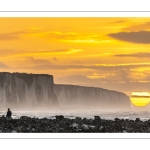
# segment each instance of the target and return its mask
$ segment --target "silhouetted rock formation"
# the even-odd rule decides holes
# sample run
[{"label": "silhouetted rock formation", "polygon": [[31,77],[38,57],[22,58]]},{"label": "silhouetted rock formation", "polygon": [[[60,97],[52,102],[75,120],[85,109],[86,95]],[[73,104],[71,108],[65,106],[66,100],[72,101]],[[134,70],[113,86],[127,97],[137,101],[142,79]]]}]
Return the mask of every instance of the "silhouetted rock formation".
[{"label": "silhouetted rock formation", "polygon": [[109,90],[100,88],[92,87],[88,87],[72,85],[69,85],[55,84],[55,92],[57,96],[58,101],[61,107],[62,106],[68,106],[82,108],[100,108],[105,110],[108,109],[125,109],[129,109],[131,104],[129,98],[126,94],[120,92],[114,91]]},{"label": "silhouetted rock formation", "polygon": [[11,107],[20,108],[29,108],[33,109],[35,107],[44,107],[57,106],[58,104],[57,98],[54,92],[54,86],[53,77],[52,75],[42,74],[35,74],[17,73],[13,73],[1,72],[0,75],[0,107],[3,108]]},{"label": "silhouetted rock formation", "polygon": [[5,132],[12,133],[150,133],[150,127],[149,129],[150,123],[150,119],[146,121],[142,121],[138,118],[136,118],[136,120],[123,119],[115,118],[114,120],[110,120],[102,119],[98,116],[97,117],[96,115],[94,119],[83,118],[77,117],[74,119],[65,118],[65,117],[61,115],[62,116],[56,116],[56,119],[52,119],[42,118],[41,119],[24,116],[20,117],[20,119],[9,119],[4,117],[0,117],[0,133],[7,133]]}]

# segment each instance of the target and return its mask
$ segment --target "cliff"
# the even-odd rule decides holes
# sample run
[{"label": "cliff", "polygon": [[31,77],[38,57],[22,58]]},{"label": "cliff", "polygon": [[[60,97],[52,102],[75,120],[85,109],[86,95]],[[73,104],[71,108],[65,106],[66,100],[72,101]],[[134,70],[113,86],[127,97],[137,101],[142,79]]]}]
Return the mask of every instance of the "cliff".
[{"label": "cliff", "polygon": [[17,73],[13,73],[1,72],[0,75],[0,107],[3,108],[7,107],[20,108],[29,108],[42,107],[47,106],[49,109],[49,107],[58,105],[57,97],[56,96],[54,92],[54,86],[53,77],[52,75],[42,74],[35,74]]},{"label": "cliff", "polygon": [[100,88],[92,87],[88,87],[72,85],[67,85],[55,84],[54,88],[57,96],[58,101],[61,107],[62,106],[70,107],[87,108],[100,108],[105,110],[108,109],[115,109],[113,108],[120,110],[125,109],[129,109],[131,104],[129,98],[126,94],[120,92],[114,91],[109,90]]},{"label": "cliff", "polygon": [[32,110],[36,108],[39,110],[43,109],[43,110],[55,107],[59,105],[60,107],[79,108],[97,108],[102,110],[102,109],[106,110],[107,109],[129,109],[131,104],[130,103],[129,97],[123,93],[115,91],[108,90],[100,88],[92,87],[87,87],[72,85],[68,85],[54,84],[52,75],[42,74],[35,74],[17,73],[13,73],[1,72],[0,75],[0,108],[9,108],[7,107],[24,110],[23,109],[24,107],[26,111],[27,109]]}]

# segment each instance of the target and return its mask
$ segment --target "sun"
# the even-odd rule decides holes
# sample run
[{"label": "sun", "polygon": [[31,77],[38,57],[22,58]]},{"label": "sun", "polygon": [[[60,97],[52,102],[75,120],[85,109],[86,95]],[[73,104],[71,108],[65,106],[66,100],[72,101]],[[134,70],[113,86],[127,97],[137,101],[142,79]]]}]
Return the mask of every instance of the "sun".
[{"label": "sun", "polygon": [[132,92],[130,97],[130,101],[131,101],[133,105],[138,106],[145,106],[149,104],[150,100],[150,93],[148,92]]}]

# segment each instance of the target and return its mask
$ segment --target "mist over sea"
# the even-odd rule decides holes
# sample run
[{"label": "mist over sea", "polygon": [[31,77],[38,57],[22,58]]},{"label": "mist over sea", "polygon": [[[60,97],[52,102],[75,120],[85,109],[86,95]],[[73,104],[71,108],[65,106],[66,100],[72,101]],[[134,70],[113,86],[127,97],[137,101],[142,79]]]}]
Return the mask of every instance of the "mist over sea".
[{"label": "mist over sea", "polygon": [[[100,116],[102,119],[113,120],[116,118],[125,119],[136,120],[134,119],[139,118],[144,121],[144,120],[148,120],[150,117],[150,111],[116,111],[110,111],[90,110],[74,110],[58,109],[60,110],[42,111],[12,111],[12,118],[14,119],[18,119],[22,116],[28,116],[32,118],[37,118],[42,119],[40,118],[55,119],[56,114],[57,115],[64,115],[65,118],[75,119],[73,118],[78,117],[91,119],[94,119],[94,116]],[[0,111],[0,116],[4,115],[4,116],[6,115],[6,111]]]}]

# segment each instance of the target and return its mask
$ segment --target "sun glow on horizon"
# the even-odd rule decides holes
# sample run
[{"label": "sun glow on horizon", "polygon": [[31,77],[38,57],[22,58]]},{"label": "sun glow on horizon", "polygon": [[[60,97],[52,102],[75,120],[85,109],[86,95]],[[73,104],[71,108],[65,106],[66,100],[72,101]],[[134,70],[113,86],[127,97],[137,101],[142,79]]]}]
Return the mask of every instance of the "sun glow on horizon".
[{"label": "sun glow on horizon", "polygon": [[150,102],[150,93],[148,92],[132,92],[131,95],[130,99],[133,105],[138,106],[145,106],[149,104]]},{"label": "sun glow on horizon", "polygon": [[148,92],[133,92],[132,91],[131,96],[150,96],[150,93]]}]

